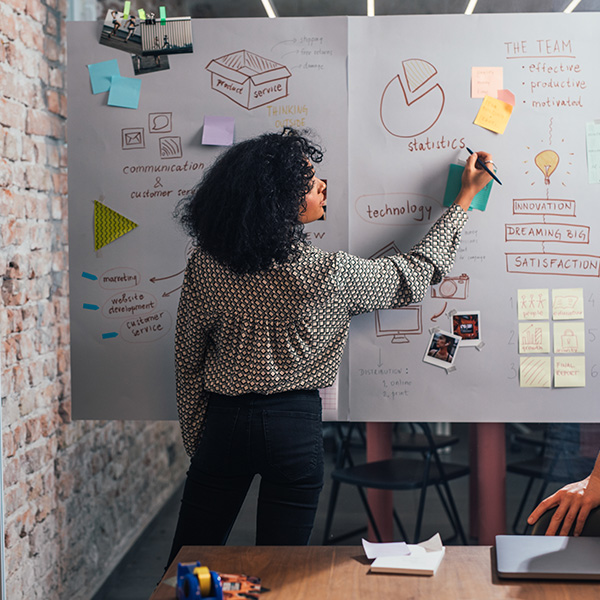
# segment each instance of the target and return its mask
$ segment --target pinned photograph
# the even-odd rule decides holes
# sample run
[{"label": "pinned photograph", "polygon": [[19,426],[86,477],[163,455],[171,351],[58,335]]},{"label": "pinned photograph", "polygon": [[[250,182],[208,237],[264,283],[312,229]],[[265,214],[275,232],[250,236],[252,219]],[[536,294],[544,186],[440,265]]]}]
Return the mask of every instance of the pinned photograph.
[{"label": "pinned photograph", "polygon": [[124,17],[124,13],[116,10],[109,9],[104,20],[99,42],[104,45],[130,53],[138,54],[142,54],[142,41],[140,33],[140,27],[141,21],[136,18],[134,14],[130,14],[126,20]]},{"label": "pinned photograph", "polygon": [[447,369],[450,369],[453,365],[459,345],[462,341],[460,337],[448,332],[438,330],[433,332],[429,342],[428,349],[423,359],[427,363]]},{"label": "pinned photograph", "polygon": [[180,18],[166,18],[163,25],[160,20],[150,19],[146,19],[141,27],[141,43],[142,53],[146,55],[163,55],[168,54],[193,53],[193,42],[191,22],[191,17],[182,17]]},{"label": "pinned photograph", "polygon": [[478,346],[481,341],[481,323],[479,311],[467,311],[463,312],[454,312],[451,317],[453,333],[461,338],[461,346]]},{"label": "pinned photograph", "polygon": [[168,56],[154,55],[156,56],[145,56],[136,54],[132,54],[132,61],[135,75],[139,75],[158,71],[170,69],[170,66]]}]

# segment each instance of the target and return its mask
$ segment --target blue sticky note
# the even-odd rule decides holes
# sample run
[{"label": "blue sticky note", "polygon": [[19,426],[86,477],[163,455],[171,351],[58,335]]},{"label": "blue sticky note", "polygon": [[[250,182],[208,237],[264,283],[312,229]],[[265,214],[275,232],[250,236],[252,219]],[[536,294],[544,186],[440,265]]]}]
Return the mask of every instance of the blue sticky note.
[{"label": "blue sticky note", "polygon": [[117,59],[110,60],[98,63],[87,65],[89,72],[90,80],[93,94],[109,91],[111,84],[111,77],[120,75]]},{"label": "blue sticky note", "polygon": [[202,140],[203,145],[230,146],[233,144],[235,119],[232,117],[210,116],[204,116],[204,122]]},{"label": "blue sticky note", "polygon": [[139,79],[116,76],[111,77],[111,85],[107,105],[134,109],[138,109],[141,85],[141,80]]},{"label": "blue sticky note", "polygon": [[[464,170],[464,166],[454,164],[450,164],[448,178],[443,203],[444,206],[451,206],[456,198],[460,190],[462,174]],[[493,179],[475,196],[468,210],[478,209],[476,210],[484,211],[486,208],[493,182]]]}]

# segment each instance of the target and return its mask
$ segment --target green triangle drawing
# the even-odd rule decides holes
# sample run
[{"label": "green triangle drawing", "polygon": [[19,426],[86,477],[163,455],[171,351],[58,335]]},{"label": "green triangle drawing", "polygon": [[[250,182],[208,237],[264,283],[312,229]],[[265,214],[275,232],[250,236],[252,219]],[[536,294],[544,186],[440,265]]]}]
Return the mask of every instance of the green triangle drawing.
[{"label": "green triangle drawing", "polygon": [[137,227],[139,225],[113,210],[97,200],[94,200],[94,248],[96,251],[114,241]]}]

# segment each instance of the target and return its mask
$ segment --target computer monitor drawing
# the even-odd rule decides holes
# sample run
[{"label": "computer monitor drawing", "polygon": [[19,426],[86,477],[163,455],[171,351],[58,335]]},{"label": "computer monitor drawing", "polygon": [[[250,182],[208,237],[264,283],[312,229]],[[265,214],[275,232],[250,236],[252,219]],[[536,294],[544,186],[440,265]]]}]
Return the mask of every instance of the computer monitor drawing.
[{"label": "computer monitor drawing", "polygon": [[397,344],[409,342],[408,335],[418,335],[423,333],[422,316],[422,306],[418,305],[414,305],[395,309],[381,310],[375,310],[375,329],[377,337],[392,336],[391,343]]}]

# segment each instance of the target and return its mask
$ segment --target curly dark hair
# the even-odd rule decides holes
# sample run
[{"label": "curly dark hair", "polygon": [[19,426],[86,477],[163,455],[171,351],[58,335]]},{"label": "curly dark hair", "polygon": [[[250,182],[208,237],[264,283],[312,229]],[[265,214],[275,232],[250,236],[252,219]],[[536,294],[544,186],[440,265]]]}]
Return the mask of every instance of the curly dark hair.
[{"label": "curly dark hair", "polygon": [[191,195],[178,203],[175,214],[185,230],[201,248],[237,273],[250,273],[267,269],[274,263],[283,263],[296,256],[306,237],[298,216],[305,203],[305,196],[310,190],[314,172],[311,162],[316,163],[322,161],[323,153],[321,147],[309,139],[310,132],[285,128],[282,132],[265,134],[236,144],[220,155],[207,171]]}]

